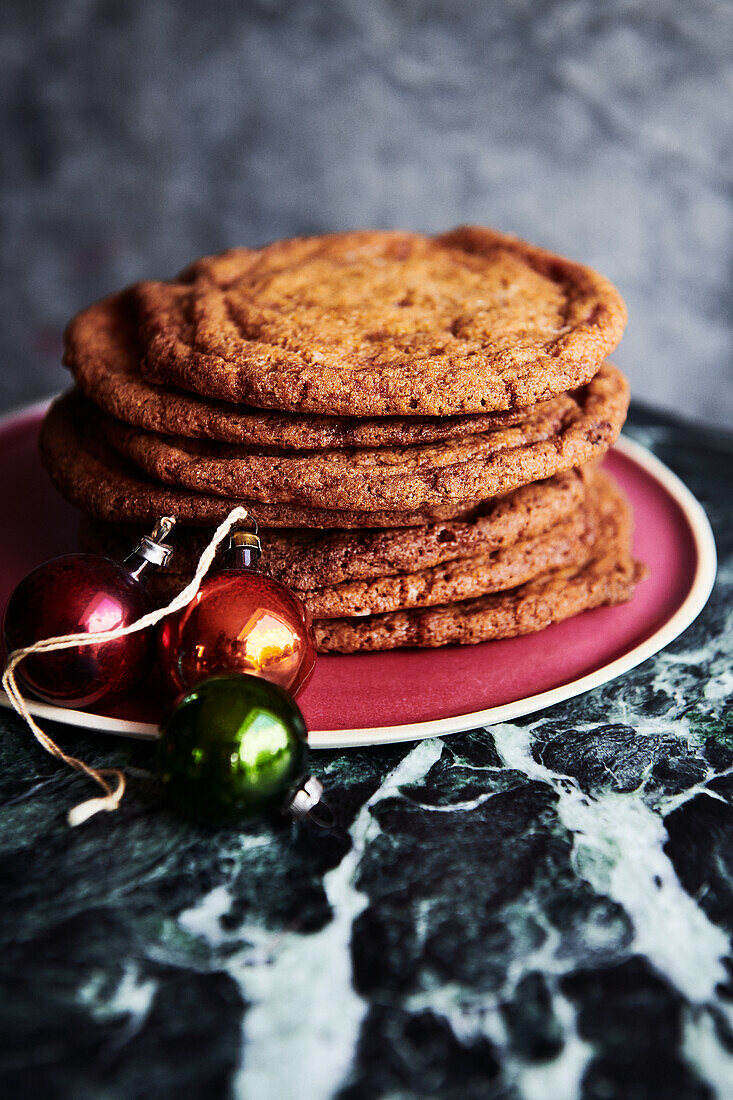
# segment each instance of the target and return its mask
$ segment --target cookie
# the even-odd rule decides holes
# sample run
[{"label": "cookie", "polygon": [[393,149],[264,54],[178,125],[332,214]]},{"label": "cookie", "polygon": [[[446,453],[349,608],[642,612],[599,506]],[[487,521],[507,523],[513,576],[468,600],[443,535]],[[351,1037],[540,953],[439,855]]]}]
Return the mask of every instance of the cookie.
[{"label": "cookie", "polygon": [[140,351],[134,304],[128,291],[96,303],[72,319],[65,334],[65,361],[82,392],[115,419],[154,432],[240,444],[298,450],[350,447],[375,447],[418,444],[469,435],[522,422],[530,410],[518,409],[484,415],[441,417],[396,417],[366,418],[307,415],[260,410],[199,397],[150,383],[140,375]]},{"label": "cookie", "polygon": [[[581,508],[568,519],[536,538],[523,541],[493,553],[458,559],[429,568],[413,572],[294,591],[303,601],[314,618],[323,619],[371,615],[417,607],[424,607],[471,599],[477,596],[517,586],[549,570],[578,565],[588,558],[595,534],[595,517],[592,509]],[[164,584],[154,589],[159,596],[162,591],[178,592],[190,579],[191,573],[174,572],[163,578]]]},{"label": "cookie", "polygon": [[[319,653],[348,653],[378,651],[411,646],[431,648],[452,644],[471,644],[535,632],[590,608],[626,602],[632,598],[636,584],[646,575],[646,568],[632,558],[630,551],[631,519],[629,508],[618,488],[610,484],[596,520],[595,540],[590,550],[577,551],[576,563],[551,570],[508,590],[433,606],[414,607],[380,614],[334,618],[315,618],[314,629]],[[153,577],[151,588],[156,602],[162,607],[180,592],[190,578],[190,573],[161,573]],[[473,560],[460,573],[463,582],[470,582]],[[471,591],[467,583],[463,591]]]},{"label": "cookie", "polygon": [[256,453],[247,450],[145,432],[107,417],[103,422],[104,431],[113,446],[155,480],[205,493],[230,497],[240,495],[267,503],[284,503],[326,508],[371,511],[427,508],[493,497],[601,457],[621,432],[628,406],[628,386],[622,374],[607,362],[587,385],[550,403],[520,425],[458,439],[416,446],[376,449],[315,451],[296,456],[286,452]]},{"label": "cookie", "polygon": [[[575,512],[585,500],[588,489],[593,480],[593,469],[587,467],[518,489],[514,493],[484,503],[472,519],[464,521],[446,521],[405,528],[340,531],[262,530],[264,561],[270,570],[292,588],[307,589],[410,572],[459,559],[489,554],[536,537]],[[82,549],[121,560],[145,530],[129,525],[105,523],[84,517],[79,531]],[[167,571],[192,574],[200,555],[210,539],[212,529],[178,528],[171,537],[174,552]]]},{"label": "cookie", "polygon": [[406,232],[363,231],[281,241],[259,250],[236,250],[196,262],[173,283],[141,282],[131,291],[140,310],[143,374],[149,379],[219,399],[269,408],[351,416],[417,415],[438,416],[506,410],[534,404],[587,383],[621,338],[626,318],[624,303],[614,286],[588,268],[487,228],[463,227],[433,238]]},{"label": "cookie", "polygon": [[321,619],[373,615],[419,607],[425,607],[467,600],[490,593],[516,587],[547,571],[581,564],[588,558],[596,532],[596,501],[587,508],[582,507],[569,517],[533,539],[524,540],[500,550],[467,558],[460,558],[415,572],[321,587],[298,592],[314,618]]},{"label": "cookie", "polygon": [[100,414],[96,407],[75,391],[71,391],[53,403],[42,423],[39,441],[41,459],[59,493],[82,512],[101,520],[149,524],[164,513],[174,515],[184,524],[196,526],[215,525],[222,521],[236,504],[244,506],[262,527],[349,528],[412,526],[449,519],[468,519],[475,515],[480,502],[416,510],[371,512],[350,510],[339,511],[290,505],[272,505],[242,498],[232,499],[161,485],[148,479],[107,444],[99,428]]},{"label": "cookie", "polygon": [[604,511],[594,552],[584,564],[550,572],[512,590],[437,607],[414,609],[360,618],[322,619],[314,623],[318,652],[323,653],[349,653],[386,650],[412,646],[431,648],[452,644],[476,644],[494,639],[514,637],[538,631],[590,608],[626,602],[632,598],[635,587],[645,574],[645,567],[633,559],[630,552],[631,518],[629,508],[621,494],[615,489]]}]

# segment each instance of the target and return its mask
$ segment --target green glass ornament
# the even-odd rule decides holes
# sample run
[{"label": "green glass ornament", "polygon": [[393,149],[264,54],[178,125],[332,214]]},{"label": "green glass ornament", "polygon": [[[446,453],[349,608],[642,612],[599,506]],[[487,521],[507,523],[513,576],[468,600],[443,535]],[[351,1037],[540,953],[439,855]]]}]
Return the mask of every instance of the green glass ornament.
[{"label": "green glass ornament", "polygon": [[159,746],[159,769],[165,788],[177,808],[201,820],[217,822],[251,818],[279,809],[297,818],[307,815],[320,801],[322,786],[312,777],[306,778],[307,750],[307,729],[300,710],[285,690],[258,676],[234,673],[214,676],[197,684],[180,699],[161,727]]}]

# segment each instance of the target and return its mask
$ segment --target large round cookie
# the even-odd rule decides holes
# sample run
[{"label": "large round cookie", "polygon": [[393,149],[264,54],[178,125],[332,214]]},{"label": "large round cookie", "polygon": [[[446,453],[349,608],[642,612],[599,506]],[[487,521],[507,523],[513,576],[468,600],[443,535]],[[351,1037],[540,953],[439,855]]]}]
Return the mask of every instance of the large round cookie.
[{"label": "large round cookie", "polygon": [[434,238],[406,232],[364,231],[282,241],[258,250],[234,250],[193,264],[176,282],[141,282],[133,291],[140,310],[144,374],[150,379],[220,399],[294,411],[363,416],[483,413],[531,405],[588,382],[621,338],[626,318],[624,303],[614,286],[588,268],[489,229],[465,227]]},{"label": "large round cookie", "polygon": [[299,457],[285,452],[264,453],[149,433],[108,418],[103,427],[113,446],[153,478],[164,483],[229,497],[241,495],[268,503],[286,503],[333,509],[358,509],[364,512],[432,507],[495,496],[601,457],[619,435],[628,409],[628,385],[619,371],[607,362],[587,385],[546,405],[520,425],[458,439],[416,446],[348,451],[315,451]]},{"label": "large round cookie", "polygon": [[[575,562],[549,571],[511,589],[435,606],[418,606],[385,613],[337,618],[315,618],[314,625],[318,651],[322,653],[347,653],[377,651],[410,646],[431,648],[451,644],[472,644],[534,632],[593,607],[626,602],[632,598],[636,584],[644,577],[647,569],[630,556],[631,517],[628,505],[619,490],[608,479],[596,519],[593,547],[575,551]],[[161,605],[170,601],[190,579],[190,573],[178,574],[160,574],[153,578],[154,597]],[[475,559],[460,564],[460,582],[469,592]],[[306,593],[306,600],[313,609],[317,606]]]},{"label": "large round cookie", "polygon": [[256,409],[201,397],[153,384],[140,375],[141,350],[139,343],[136,312],[130,291],[99,301],[72,319],[65,333],[65,361],[80,388],[95,404],[119,420],[153,432],[239,444],[300,450],[347,447],[375,447],[416,444],[464,436],[524,421],[530,410],[518,409],[488,414],[445,417],[393,417],[369,418],[305,415]]},{"label": "large round cookie", "polygon": [[615,490],[603,514],[595,549],[584,565],[552,571],[512,590],[438,607],[420,608],[360,618],[322,619],[314,623],[318,652],[323,653],[348,653],[384,650],[410,646],[430,648],[451,644],[473,644],[499,638],[508,638],[538,631],[590,608],[626,602],[632,598],[635,586],[645,575],[645,567],[634,561],[630,553],[631,519],[629,508],[621,494]]},{"label": "large round cookie", "polygon": [[99,428],[100,413],[94,405],[75,391],[70,391],[51,406],[43,422],[39,439],[40,455],[53,483],[62,496],[86,514],[102,520],[115,522],[148,523],[165,514],[175,515],[183,524],[206,526],[220,523],[235,505],[245,506],[262,527],[349,528],[412,526],[449,519],[467,519],[475,514],[480,502],[476,501],[441,507],[416,510],[370,512],[354,510],[332,510],[287,504],[269,504],[242,498],[233,499],[203,494],[159,484],[145,477],[107,443]]},{"label": "large round cookie", "polygon": [[[411,572],[296,591],[314,618],[324,619],[372,615],[418,607],[425,607],[467,600],[490,593],[512,588],[550,570],[579,565],[586,561],[592,548],[597,526],[595,509],[578,509],[572,516],[535,538],[526,540],[492,553],[457,559],[432,567]],[[161,605],[181,591],[191,578],[191,572],[173,572],[156,575],[152,590]]]},{"label": "large round cookie", "polygon": [[[572,515],[585,501],[589,485],[593,485],[593,470],[584,467],[519,489],[505,497],[484,502],[472,518],[462,521],[454,520],[390,529],[352,530],[261,530],[265,566],[289,586],[302,590],[411,572],[459,559],[489,554],[535,538],[563,519]],[[83,550],[122,559],[144,531],[138,527],[83,518],[79,532]],[[192,575],[200,555],[211,537],[212,529],[178,527],[170,538],[175,550],[166,571]]]}]

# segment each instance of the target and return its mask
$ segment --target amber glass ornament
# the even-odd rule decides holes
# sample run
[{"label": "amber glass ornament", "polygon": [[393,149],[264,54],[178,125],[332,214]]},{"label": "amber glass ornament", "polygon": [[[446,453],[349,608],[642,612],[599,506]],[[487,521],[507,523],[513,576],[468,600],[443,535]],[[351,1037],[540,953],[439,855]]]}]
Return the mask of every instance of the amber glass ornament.
[{"label": "amber glass ornament", "polygon": [[206,576],[198,593],[186,609],[162,621],[158,637],[158,660],[164,677],[176,694],[187,690],[204,679],[222,673],[240,673],[258,676],[276,684],[294,696],[302,689],[313,671],[316,653],[310,617],[302,602],[281,582],[256,569],[261,550],[257,535],[246,530],[233,533],[221,570]]}]

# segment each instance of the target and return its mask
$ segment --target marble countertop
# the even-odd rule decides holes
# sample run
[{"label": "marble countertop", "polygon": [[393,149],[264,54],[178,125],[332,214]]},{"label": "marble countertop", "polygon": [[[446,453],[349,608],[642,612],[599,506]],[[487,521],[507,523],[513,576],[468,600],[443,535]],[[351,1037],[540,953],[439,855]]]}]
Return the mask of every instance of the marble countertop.
[{"label": "marble countertop", "polygon": [[[319,754],[313,760],[349,833],[349,841],[279,822],[211,832],[179,820],[161,804],[156,782],[137,778],[121,810],[73,831],[65,825],[62,810],[88,794],[87,786],[36,748],[15,715],[0,715],[0,880],[2,884],[0,1074],[3,1097],[135,1098],[236,1097],[246,1100],[368,1100],[372,1098],[668,1100],[733,1096],[733,732],[725,711],[731,685],[731,563],[730,438],[685,427],[636,408],[627,429],[681,475],[706,508],[716,532],[721,563],[717,587],[703,615],[671,647],[613,684],[515,723],[410,745]],[[56,728],[63,747],[97,764],[150,765],[150,746]]]}]

